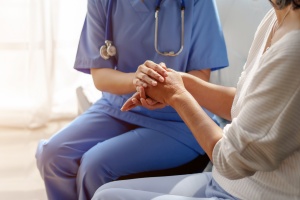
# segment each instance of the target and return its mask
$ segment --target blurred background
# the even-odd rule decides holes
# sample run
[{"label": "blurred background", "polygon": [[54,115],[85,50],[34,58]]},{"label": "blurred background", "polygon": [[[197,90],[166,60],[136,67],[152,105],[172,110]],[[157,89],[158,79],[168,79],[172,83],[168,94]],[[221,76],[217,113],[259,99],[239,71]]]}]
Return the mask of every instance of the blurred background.
[{"label": "blurred background", "polygon": [[73,65],[79,38],[86,13],[87,0],[0,0],[0,122],[0,199],[7,200],[23,199],[24,200],[47,199],[42,181],[36,167],[34,155],[38,141],[43,138],[48,138],[72,119],[78,114],[78,105],[76,93],[76,88],[91,81],[89,75],[82,74],[73,69]]}]

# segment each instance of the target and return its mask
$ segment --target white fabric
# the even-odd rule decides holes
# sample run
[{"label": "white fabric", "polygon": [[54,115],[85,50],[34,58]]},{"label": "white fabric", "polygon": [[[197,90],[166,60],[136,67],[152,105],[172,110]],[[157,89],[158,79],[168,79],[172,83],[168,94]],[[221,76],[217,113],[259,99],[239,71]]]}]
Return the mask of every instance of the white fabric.
[{"label": "white fabric", "polygon": [[300,49],[300,30],[291,32],[286,35],[273,45],[263,55],[263,51],[268,37],[276,20],[276,16],[273,8],[267,15],[260,25],[254,41],[250,50],[248,59],[237,86],[237,91],[232,108],[232,123],[228,125],[224,128],[224,137],[216,144],[213,154],[214,163],[213,176],[218,183],[229,193],[241,199],[300,199],[300,170],[299,166],[300,158],[300,126],[298,118],[300,114],[300,81],[299,77],[300,71],[300,59],[299,55]]},{"label": "white fabric", "polygon": [[1,26],[0,39],[0,126],[21,127],[25,127],[34,128],[42,126],[51,119],[68,117],[73,118],[77,113],[77,106],[75,88],[81,84],[81,80],[84,76],[73,69],[75,55],[81,28],[86,10],[86,1],[82,0],[77,1],[69,0],[8,0],[10,1],[0,0],[0,22]]}]

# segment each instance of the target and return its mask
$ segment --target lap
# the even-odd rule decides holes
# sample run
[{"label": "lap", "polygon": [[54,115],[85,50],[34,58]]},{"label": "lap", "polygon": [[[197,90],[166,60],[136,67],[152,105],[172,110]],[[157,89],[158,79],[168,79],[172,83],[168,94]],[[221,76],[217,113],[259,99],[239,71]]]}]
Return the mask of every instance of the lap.
[{"label": "lap", "polygon": [[[70,150],[72,149],[78,152],[84,153],[94,146],[98,143],[117,136],[122,134],[136,127],[136,126],[127,123],[109,116],[105,113],[89,111],[79,116],[69,124],[51,137],[51,138],[44,143],[50,146],[54,146],[61,147],[68,146]],[[64,151],[64,153],[74,153],[74,151]]]},{"label": "lap", "polygon": [[103,199],[108,200],[112,199],[127,200],[133,200],[137,199],[142,200],[167,200],[171,199],[178,200],[200,200],[209,199],[213,200],[222,199],[222,200],[229,199],[233,200],[237,198],[232,196],[222,189],[215,181],[212,177],[212,172],[206,172],[204,173],[193,174],[185,175],[173,176],[159,177],[143,178],[127,180],[117,181],[108,183],[102,186],[95,192],[92,200],[99,200]]},{"label": "lap", "polygon": [[119,199],[115,198],[114,194],[121,195],[122,199],[151,199],[155,197],[155,199],[171,199],[190,200],[205,198],[205,192],[207,184],[211,181],[211,173],[200,173],[196,174],[175,176],[160,177],[144,178],[128,180],[125,180],[108,183],[99,188],[95,193],[93,199],[100,199],[104,196],[108,198],[102,198],[105,199]]},{"label": "lap", "polygon": [[110,188],[119,188],[135,190],[139,190],[159,193],[188,196],[193,196],[198,193],[201,194],[205,190],[206,186],[211,179],[211,172],[206,173],[202,173],[172,176],[157,177],[143,178],[117,181],[108,183],[100,187],[96,192]]},{"label": "lap", "polygon": [[78,117],[72,122],[41,145],[45,148],[49,148],[57,155],[64,156],[77,159],[83,156],[80,162],[85,162],[85,166],[90,168],[92,166],[106,165],[109,169],[118,173],[117,175],[124,176],[142,172],[173,168],[189,162],[199,155],[196,151],[177,140],[159,131],[147,128],[138,127],[100,112],[88,111]]},{"label": "lap", "polygon": [[163,133],[153,130],[145,128],[137,128],[123,134],[105,141],[97,144],[88,151],[84,156],[93,166],[106,165],[106,167],[115,172],[118,172],[120,176],[135,173],[172,168],[186,163],[192,160],[198,156],[198,153],[189,147],[173,138],[163,134]]},{"label": "lap", "polygon": [[188,197],[176,195],[167,194],[152,192],[146,191],[130,190],[118,188],[111,188],[113,189],[108,189],[101,191],[97,193],[93,196],[92,200],[171,200],[169,199],[176,200],[206,200],[210,199],[212,200],[216,200],[219,198],[206,198]]},{"label": "lap", "polygon": [[[161,132],[147,128],[142,128],[125,122],[112,117],[104,113],[92,111],[90,110],[78,117],[72,122],[53,136],[48,141],[44,141],[39,146],[50,149],[55,155],[79,159],[83,156],[80,162],[85,162],[85,167],[104,165],[108,166],[110,170],[117,172],[116,177],[121,176],[133,175],[139,177],[147,176],[147,174],[138,174],[146,172],[155,172],[150,175],[171,175],[183,173],[188,173],[187,169],[169,170],[171,168],[175,168],[191,161],[199,155],[196,151],[189,147],[185,144]],[[203,159],[204,167],[208,161]],[[198,168],[197,162],[193,167]],[[157,171],[166,169],[168,171]],[[198,169],[203,168],[201,165]]]}]

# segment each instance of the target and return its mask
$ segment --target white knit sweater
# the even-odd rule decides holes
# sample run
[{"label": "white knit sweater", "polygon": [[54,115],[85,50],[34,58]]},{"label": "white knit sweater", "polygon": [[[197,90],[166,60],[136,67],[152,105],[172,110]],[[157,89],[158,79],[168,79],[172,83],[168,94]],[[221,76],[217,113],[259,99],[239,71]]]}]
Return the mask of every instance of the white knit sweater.
[{"label": "white knit sweater", "polygon": [[216,181],[229,193],[241,199],[257,200],[261,199],[266,200],[273,200],[300,199],[300,30],[289,33],[277,42],[268,50],[263,54],[263,51],[268,37],[276,18],[273,8],[265,17],[258,28],[247,60],[237,86],[237,93],[232,108],[232,123],[224,128],[224,133],[223,137],[216,145],[213,152],[213,159],[214,163],[213,176]]}]

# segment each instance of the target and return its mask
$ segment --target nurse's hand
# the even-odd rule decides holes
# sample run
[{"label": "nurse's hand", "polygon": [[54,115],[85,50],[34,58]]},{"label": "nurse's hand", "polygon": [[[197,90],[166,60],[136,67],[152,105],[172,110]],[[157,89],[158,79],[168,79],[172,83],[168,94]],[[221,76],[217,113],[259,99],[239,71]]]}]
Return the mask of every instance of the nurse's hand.
[{"label": "nurse's hand", "polygon": [[165,104],[163,104],[152,99],[147,97],[145,94],[145,91],[143,87],[139,87],[138,92],[137,92],[125,102],[121,109],[121,111],[128,111],[132,109],[137,106],[142,106],[150,110],[158,109],[163,108],[167,105]]},{"label": "nurse's hand", "polygon": [[135,78],[133,80],[133,84],[137,87],[139,86],[146,87],[149,85],[156,86],[157,84],[157,82],[164,82],[166,75],[167,77],[166,67],[164,63],[157,64],[152,61],[146,61],[146,62],[139,66],[135,74]]}]

